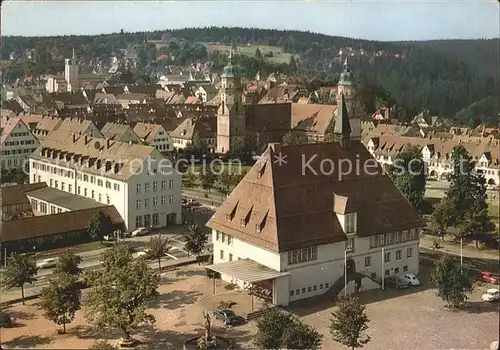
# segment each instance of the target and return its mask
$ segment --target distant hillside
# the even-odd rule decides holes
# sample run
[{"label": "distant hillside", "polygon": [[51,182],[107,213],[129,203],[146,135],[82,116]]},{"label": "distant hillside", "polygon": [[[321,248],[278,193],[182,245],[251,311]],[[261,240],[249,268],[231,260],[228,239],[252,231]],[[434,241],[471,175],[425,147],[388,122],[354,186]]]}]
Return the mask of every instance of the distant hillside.
[{"label": "distant hillside", "polygon": [[[349,55],[351,64],[359,82],[361,92],[382,97],[386,103],[396,102],[404,107],[410,116],[424,108],[430,109],[432,113],[450,117],[477,102],[500,95],[498,80],[499,39],[485,40],[446,40],[419,42],[381,42],[326,35],[308,32],[243,28],[207,27],[137,33],[118,33],[95,36],[74,36],[31,38],[21,37],[3,37],[0,52],[2,60],[9,59],[10,53],[34,49],[36,62],[20,65],[9,65],[4,74],[4,78],[11,79],[21,74],[38,74],[60,70],[61,59],[69,56],[74,46],[80,59],[93,62],[97,59],[108,60],[111,54],[135,50],[141,67],[146,67],[145,76],[152,76],[152,72],[168,65],[187,65],[194,62],[212,62],[215,69],[220,70],[227,61],[227,48],[236,48],[237,60],[248,77],[253,77],[258,70],[263,75],[277,70],[289,74],[304,74],[335,81],[345,55]],[[498,110],[487,108],[483,110],[491,114],[479,116],[484,122],[497,124]],[[156,62],[158,56],[167,57],[164,61]]]}]

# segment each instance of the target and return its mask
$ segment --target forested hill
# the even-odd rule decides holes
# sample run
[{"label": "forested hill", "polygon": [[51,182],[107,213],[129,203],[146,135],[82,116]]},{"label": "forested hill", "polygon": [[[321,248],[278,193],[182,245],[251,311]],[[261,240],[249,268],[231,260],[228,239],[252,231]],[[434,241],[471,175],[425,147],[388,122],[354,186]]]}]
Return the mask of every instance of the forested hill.
[{"label": "forested hill", "polygon": [[[218,70],[226,63],[225,50],[229,47],[237,48],[237,58],[248,77],[253,77],[258,70],[263,74],[278,70],[287,73],[305,74],[334,81],[341,68],[340,50],[351,57],[351,64],[363,92],[372,92],[389,103],[396,102],[406,108],[410,115],[424,108],[429,109],[432,113],[456,118],[462,124],[478,119],[494,124],[498,122],[498,98],[500,94],[498,81],[499,39],[483,40],[446,40],[419,42],[380,42],[297,31],[269,30],[245,28],[207,27],[137,33],[119,33],[95,36],[74,36],[31,38],[23,37],[3,37],[1,49],[2,59],[7,59],[12,51],[36,48],[37,62],[32,69],[37,72],[60,69],[62,65],[56,60],[69,56],[74,46],[79,58],[85,60],[98,58],[107,59],[111,53],[132,47],[137,50],[141,64],[150,67],[156,63],[155,58],[163,53],[175,56],[173,63],[170,59],[165,63],[185,65],[194,62],[212,61]],[[475,108],[467,110],[473,103]]]}]

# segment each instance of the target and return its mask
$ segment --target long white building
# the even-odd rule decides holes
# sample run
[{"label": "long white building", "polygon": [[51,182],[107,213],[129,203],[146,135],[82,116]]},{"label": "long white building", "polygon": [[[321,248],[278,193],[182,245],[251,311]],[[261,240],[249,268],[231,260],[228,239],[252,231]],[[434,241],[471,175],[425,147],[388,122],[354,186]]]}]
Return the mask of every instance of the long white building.
[{"label": "long white building", "polygon": [[31,153],[39,146],[39,142],[24,122],[18,117],[11,118],[3,117],[1,120],[1,129],[0,133],[1,137],[0,150],[0,161],[1,169],[15,169],[22,168]]},{"label": "long white building", "polygon": [[124,220],[128,231],[147,226],[164,227],[169,224],[181,222],[181,175],[176,172],[171,163],[162,156],[155,148],[146,146],[100,138],[95,138],[85,135],[69,134],[63,130],[52,132],[30,157],[30,182],[45,182],[51,187],[92,199],[104,204],[113,204]]},{"label": "long white building", "polygon": [[[206,224],[211,229],[215,263],[207,268],[220,274],[222,279],[242,287],[250,287],[263,291],[274,305],[286,305],[293,301],[324,294],[334,297],[347,287],[348,293],[382,287],[380,283],[385,277],[419,272],[419,229],[425,225],[421,217],[399,191],[359,140],[352,140],[345,102],[341,100],[341,110],[335,126],[335,143],[312,144],[283,147],[273,143]],[[348,161],[354,166],[350,172],[345,169]],[[357,171],[354,164],[362,164]]]}]

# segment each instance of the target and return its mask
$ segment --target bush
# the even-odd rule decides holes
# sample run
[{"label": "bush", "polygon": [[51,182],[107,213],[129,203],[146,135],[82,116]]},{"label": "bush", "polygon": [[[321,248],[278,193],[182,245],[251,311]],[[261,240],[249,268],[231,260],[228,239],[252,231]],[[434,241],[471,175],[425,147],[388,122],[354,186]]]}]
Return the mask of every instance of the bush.
[{"label": "bush", "polygon": [[90,347],[87,349],[98,350],[114,350],[119,349],[115,346],[114,346],[105,340],[100,340],[102,341],[97,341]]},{"label": "bush", "polygon": [[12,326],[12,320],[11,318],[7,313],[3,312],[0,311],[0,328],[11,328]]}]

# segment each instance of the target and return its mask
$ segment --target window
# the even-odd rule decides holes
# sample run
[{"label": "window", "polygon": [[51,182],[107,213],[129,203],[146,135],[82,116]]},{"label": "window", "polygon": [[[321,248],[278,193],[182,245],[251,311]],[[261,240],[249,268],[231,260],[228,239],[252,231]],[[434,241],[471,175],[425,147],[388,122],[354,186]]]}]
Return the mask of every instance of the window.
[{"label": "window", "polygon": [[385,246],[385,236],[386,235],[383,234],[379,235],[379,246]]},{"label": "window", "polygon": [[323,289],[323,284],[320,284],[319,287],[321,289]]},{"label": "window", "polygon": [[136,216],[136,228],[142,227],[142,216]]},{"label": "window", "polygon": [[114,190],[119,191],[120,189],[120,185],[118,184],[114,184]]},{"label": "window", "polygon": [[378,237],[376,236],[371,236],[370,239],[370,248],[374,248],[378,246]]},{"label": "window", "polygon": [[175,195],[171,194],[169,196],[169,204],[172,204],[174,201],[174,196]]},{"label": "window", "polygon": [[95,197],[95,192],[93,189],[91,193],[91,198],[94,199]]},{"label": "window", "polygon": [[153,213],[152,217],[153,221],[153,226],[155,226],[159,225],[159,213]]},{"label": "window", "polygon": [[312,287],[310,285],[307,289],[307,292],[311,292],[312,291]]},{"label": "window", "polygon": [[354,250],[354,238],[349,238],[346,243],[346,251],[349,252],[353,252]]},{"label": "window", "polygon": [[409,232],[409,240],[414,240],[416,239],[416,235],[417,229],[410,229]]},{"label": "window", "polygon": [[218,231],[216,231],[216,240],[219,241],[220,239],[220,232]]},{"label": "window", "polygon": [[65,189],[65,183],[63,182],[61,182],[61,190],[64,191]]},{"label": "window", "polygon": [[317,291],[317,285],[314,285],[313,287],[313,291]]},{"label": "window", "polygon": [[317,247],[307,247],[309,248],[305,248],[293,251],[289,251],[287,254],[288,258],[288,265],[300,263],[308,261],[312,261],[317,259]]},{"label": "window", "polygon": [[223,261],[224,257],[224,250],[220,250],[220,259],[222,259]]},{"label": "window", "polygon": [[408,233],[406,230],[402,232],[402,242],[404,242],[408,240]]},{"label": "window", "polygon": [[106,195],[106,200],[107,204],[110,204],[110,199],[109,195]]},{"label": "window", "polygon": [[151,226],[151,215],[149,214],[145,215],[144,216],[144,223],[145,227],[147,227]]},{"label": "window", "polygon": [[296,295],[299,295],[300,293],[300,289],[296,289],[295,292]]},{"label": "window", "polygon": [[83,181],[88,182],[88,175],[84,174],[83,177]]},{"label": "window", "polygon": [[158,197],[153,197],[153,199],[152,203],[153,207],[156,207],[158,204]]},{"label": "window", "polygon": [[233,237],[229,235],[228,236],[228,245],[231,245],[233,242]]},{"label": "window", "polygon": [[233,259],[233,255],[230,253],[229,252],[228,259],[230,261],[234,260]]},{"label": "window", "polygon": [[246,222],[245,219],[240,219],[240,225],[241,227],[245,227],[246,226]]},{"label": "window", "polygon": [[407,248],[407,258],[413,257],[412,256],[412,248]]},{"label": "window", "polygon": [[71,193],[72,193],[72,186],[70,183],[68,186],[68,192]]},{"label": "window", "polygon": [[371,266],[371,257],[365,257],[365,267]]},{"label": "window", "polygon": [[390,262],[390,252],[386,252],[384,255],[384,262]]},{"label": "window", "polygon": [[385,271],[385,276],[389,276],[390,275],[390,271],[391,270],[387,269]]},{"label": "window", "polygon": [[371,272],[371,277],[372,279],[376,279],[377,277],[376,273],[374,271],[372,274]]},{"label": "window", "polygon": [[49,181],[50,187],[53,187],[53,179],[50,179],[50,183]]},{"label": "window", "polygon": [[166,182],[167,181],[163,180],[161,182],[161,190],[165,190],[166,186]]},{"label": "window", "polygon": [[100,179],[97,180],[97,185],[101,187],[103,186],[103,181]]},{"label": "window", "polygon": [[57,190],[58,186],[58,182],[59,181],[55,180],[55,187]]},{"label": "window", "polygon": [[107,189],[111,189],[111,183],[108,181],[105,182],[105,186]]},{"label": "window", "polygon": [[157,191],[158,186],[158,182],[156,181],[154,181],[152,186],[152,190],[155,191]]},{"label": "window", "polygon": [[147,183],[145,183],[144,186],[144,191],[145,193],[149,192],[150,186],[149,182]]},{"label": "window", "polygon": [[102,202],[102,195],[100,192],[98,195],[98,201],[101,202]]},{"label": "window", "polygon": [[169,187],[171,190],[174,186],[174,180],[169,180]]},{"label": "window", "polygon": [[87,197],[88,193],[87,188],[85,188],[84,191],[84,196]]},{"label": "window", "polygon": [[403,267],[403,272],[407,272],[408,270],[408,266],[406,265],[404,266]]},{"label": "window", "polygon": [[329,283],[326,283],[325,286],[325,288],[329,288]]},{"label": "window", "polygon": [[394,235],[395,237],[395,243],[399,243],[401,240],[401,233],[402,232],[398,231],[397,232],[396,231]]},{"label": "window", "polygon": [[399,274],[399,267],[396,267],[394,271],[396,273],[394,274]]},{"label": "window", "polygon": [[139,194],[141,193],[141,184],[137,184],[136,187],[136,193]]},{"label": "window", "polygon": [[306,288],[302,288],[302,292],[303,294],[306,293]]},{"label": "window", "polygon": [[91,176],[90,178],[90,182],[93,184],[95,184],[95,176]]},{"label": "window", "polygon": [[397,250],[396,253],[396,260],[400,260],[401,258],[401,250]]},{"label": "window", "polygon": [[256,228],[256,232],[259,233],[261,232],[261,225],[260,224],[256,224],[255,226]]},{"label": "window", "polygon": [[221,242],[224,243],[225,243],[225,239],[226,237],[225,233],[222,233],[221,238]]},{"label": "window", "polygon": [[146,198],[144,201],[144,206],[145,208],[149,208],[150,204],[149,198]]},{"label": "window", "polygon": [[166,200],[165,196],[161,196],[160,198],[160,202],[161,206],[164,206],[166,202]]},{"label": "window", "polygon": [[392,232],[390,233],[388,233],[387,236],[387,243],[388,245],[393,244],[394,240],[394,236]]},{"label": "window", "polygon": [[141,200],[136,200],[136,209],[141,209]]},{"label": "window", "polygon": [[353,233],[355,230],[355,223],[354,225],[355,218],[355,214],[346,214],[345,217],[346,233]]}]

